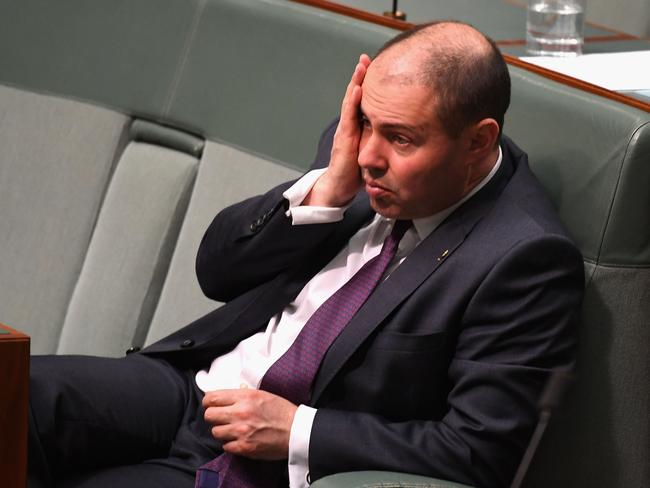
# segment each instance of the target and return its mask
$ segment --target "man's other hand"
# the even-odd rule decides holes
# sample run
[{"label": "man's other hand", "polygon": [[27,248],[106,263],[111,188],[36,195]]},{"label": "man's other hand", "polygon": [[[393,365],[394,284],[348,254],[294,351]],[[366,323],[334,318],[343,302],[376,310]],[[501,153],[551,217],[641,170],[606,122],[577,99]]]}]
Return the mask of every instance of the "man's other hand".
[{"label": "man's other hand", "polygon": [[367,69],[371,62],[370,56],[362,54],[347,87],[341,108],[340,121],[334,137],[330,161],[329,165],[325,173],[317,180],[310,193],[304,201],[303,205],[331,207],[342,207],[351,201],[362,186],[361,172],[358,163],[358,155],[361,132],[359,117],[359,112],[362,94],[362,85]]},{"label": "man's other hand", "polygon": [[213,426],[211,430],[213,437],[223,442],[223,448],[225,452],[254,459],[273,460],[288,459],[290,432],[297,406],[283,398],[265,391],[250,389],[240,389],[238,390],[217,390],[206,393],[202,403],[205,410],[204,419]]}]

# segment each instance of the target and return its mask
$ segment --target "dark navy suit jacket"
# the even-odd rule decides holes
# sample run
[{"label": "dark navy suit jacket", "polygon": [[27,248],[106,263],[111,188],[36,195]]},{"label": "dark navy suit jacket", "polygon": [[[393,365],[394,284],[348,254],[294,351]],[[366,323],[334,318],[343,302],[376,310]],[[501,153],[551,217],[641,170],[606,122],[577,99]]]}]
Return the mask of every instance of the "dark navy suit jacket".
[{"label": "dark navy suit jacket", "polygon": [[[416,473],[485,487],[508,486],[536,422],[536,402],[551,370],[571,366],[575,354],[577,313],[584,288],[582,258],[559,221],[553,207],[529,169],[526,155],[506,138],[502,138],[503,162],[493,179],[430,234],[376,290],[330,348],[315,380],[311,404],[318,408],[311,436],[309,458],[311,481],[334,472],[377,469]],[[206,296],[228,303],[143,351],[182,367],[202,368],[245,338],[263,328],[342,247],[374,215],[364,194],[357,197],[340,223],[292,226],[284,212],[286,204],[281,195],[289,183],[221,211],[207,230],[197,256],[197,276]],[[335,126],[331,125],[322,138],[314,167],[324,166],[328,160]]]}]

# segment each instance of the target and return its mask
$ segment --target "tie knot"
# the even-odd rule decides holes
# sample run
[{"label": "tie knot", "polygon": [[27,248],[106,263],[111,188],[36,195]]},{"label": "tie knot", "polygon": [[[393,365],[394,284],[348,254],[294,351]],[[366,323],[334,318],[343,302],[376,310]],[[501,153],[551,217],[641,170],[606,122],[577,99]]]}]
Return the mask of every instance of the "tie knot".
[{"label": "tie knot", "polygon": [[406,232],[412,225],[412,220],[396,220],[390,235],[394,239],[398,242],[400,241]]}]

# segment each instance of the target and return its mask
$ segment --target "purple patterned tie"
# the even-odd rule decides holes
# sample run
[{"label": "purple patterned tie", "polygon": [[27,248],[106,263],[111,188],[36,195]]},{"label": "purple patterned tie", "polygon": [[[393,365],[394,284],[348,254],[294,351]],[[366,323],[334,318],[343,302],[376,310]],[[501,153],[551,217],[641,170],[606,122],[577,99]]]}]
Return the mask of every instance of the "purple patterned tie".
[{"label": "purple patterned tie", "polygon": [[[325,354],[338,335],[350,321],[378,284],[388,265],[395,255],[399,242],[412,223],[410,220],[398,220],[384,242],[380,253],[361,267],[354,276],[325,301],[313,314],[303,327],[297,338],[285,353],[271,366],[262,379],[260,389],[279,395],[296,404],[309,404],[312,384]],[[255,461],[225,453],[203,466],[197,471],[195,488],[276,488],[279,484],[286,461],[276,462]]]}]

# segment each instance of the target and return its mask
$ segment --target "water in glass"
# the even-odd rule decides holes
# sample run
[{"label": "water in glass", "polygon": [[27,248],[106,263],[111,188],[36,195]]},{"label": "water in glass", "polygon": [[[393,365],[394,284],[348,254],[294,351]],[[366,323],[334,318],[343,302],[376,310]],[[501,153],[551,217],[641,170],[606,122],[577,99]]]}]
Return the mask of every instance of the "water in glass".
[{"label": "water in glass", "polygon": [[575,56],[582,53],[584,22],[584,1],[570,0],[530,0],[527,15],[527,53],[534,55],[559,56]]}]

